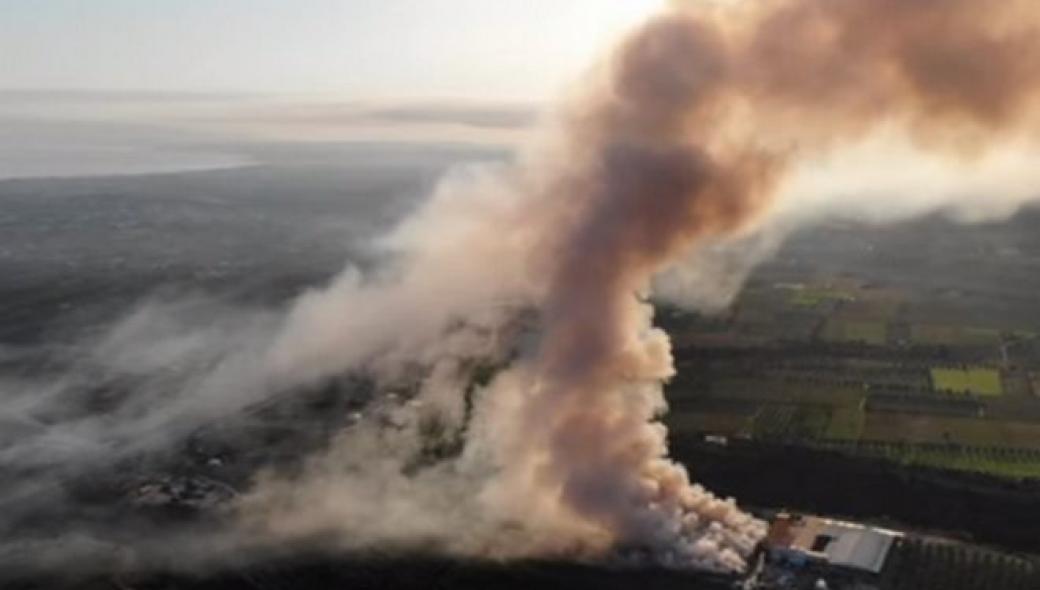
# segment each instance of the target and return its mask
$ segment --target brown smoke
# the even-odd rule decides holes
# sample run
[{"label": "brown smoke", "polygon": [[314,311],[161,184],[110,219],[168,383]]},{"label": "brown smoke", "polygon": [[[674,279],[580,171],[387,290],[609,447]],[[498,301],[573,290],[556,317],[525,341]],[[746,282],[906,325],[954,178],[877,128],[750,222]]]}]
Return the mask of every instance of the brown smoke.
[{"label": "brown smoke", "polygon": [[[55,540],[0,539],[0,573],[31,562],[107,564],[111,556],[191,563],[271,544],[334,539],[346,548],[417,548],[496,558],[641,555],[670,566],[740,571],[766,526],[699,486],[668,455],[663,383],[675,373],[668,336],[653,326],[652,281],[671,270],[694,282],[712,281],[711,296],[736,289],[750,267],[741,244],[750,245],[752,263],[771,252],[790,228],[847,211],[882,222],[947,208],[967,217],[1006,214],[1039,195],[1040,2],[1024,0],[673,0],[673,7],[631,33],[566,106],[547,141],[512,162],[455,170],[421,208],[372,248],[392,261],[372,271],[346,270],[330,287],[299,297],[285,318],[201,301],[146,304],[92,344],[83,367],[141,385],[113,411],[81,414],[68,407],[95,379],[68,373],[38,386],[35,376],[9,386],[0,421],[11,433],[0,452],[0,467],[27,477],[0,495],[5,507],[63,499],[69,475],[162,447],[279,394],[326,377],[361,372],[382,395],[349,417],[328,451],[289,476],[265,474],[236,503],[239,528],[212,536],[142,539],[120,530],[100,540],[71,533]],[[2,528],[23,520],[24,510],[14,509]],[[116,553],[109,542],[116,538],[133,539]]]},{"label": "brown smoke", "polygon": [[578,107],[572,120],[571,170],[554,190],[575,201],[580,212],[564,230],[544,305],[545,331],[527,436],[542,458],[538,468],[542,484],[559,488],[563,502],[577,514],[610,530],[620,544],[648,545],[667,558],[719,569],[733,568],[748,546],[719,534],[712,541],[715,551],[687,550],[682,544],[702,541],[712,525],[726,528],[742,542],[753,536],[754,526],[723,511],[704,510],[690,494],[685,472],[664,459],[663,432],[652,422],[660,400],[639,387],[671,376],[666,341],[649,327],[639,295],[648,291],[652,277],[705,239],[736,232],[765,212],[787,167],[797,159],[853,141],[885,122],[905,126],[925,149],[974,154],[986,149],[983,142],[1031,121],[1040,84],[1040,10],[1034,2],[1016,1],[980,4],[977,0],[776,0],[714,11],[676,10],[651,21],[623,44],[611,64],[607,85]]},{"label": "brown smoke", "polygon": [[[764,525],[692,483],[684,469],[667,458],[666,431],[657,418],[666,409],[661,384],[675,373],[667,335],[652,326],[652,308],[645,300],[654,277],[712,241],[741,235],[768,216],[802,166],[887,130],[909,137],[916,149],[962,165],[1011,139],[1035,132],[1040,78],[1040,8],[1031,0],[763,0],[725,5],[683,4],[646,23],[623,42],[592,84],[562,117],[559,142],[493,177],[445,187],[396,237],[405,255],[397,275],[367,281],[349,272],[328,291],[310,295],[298,304],[272,356],[278,375],[329,374],[361,365],[387,372],[414,362],[432,367],[463,366],[467,353],[496,347],[477,334],[443,334],[459,318],[483,317],[484,331],[492,334],[503,317],[485,312],[503,302],[540,309],[543,328],[536,352],[522,356],[481,391],[463,455],[437,477],[467,477],[465,483],[416,492],[416,481],[394,475],[393,485],[374,485],[372,496],[397,506],[409,518],[393,519],[343,490],[338,475],[321,474],[319,487],[291,484],[300,513],[280,520],[285,529],[343,518],[346,529],[365,513],[398,537],[422,514],[424,536],[444,528],[445,504],[481,514],[468,520],[465,550],[499,554],[632,549],[648,552],[665,565],[738,571],[764,533]],[[459,399],[465,376],[423,384],[427,403]],[[524,542],[501,543],[500,521],[524,523]],[[466,504],[441,497],[473,489]],[[320,505],[337,506],[335,514],[307,512]],[[261,512],[278,499],[258,498]]]}]

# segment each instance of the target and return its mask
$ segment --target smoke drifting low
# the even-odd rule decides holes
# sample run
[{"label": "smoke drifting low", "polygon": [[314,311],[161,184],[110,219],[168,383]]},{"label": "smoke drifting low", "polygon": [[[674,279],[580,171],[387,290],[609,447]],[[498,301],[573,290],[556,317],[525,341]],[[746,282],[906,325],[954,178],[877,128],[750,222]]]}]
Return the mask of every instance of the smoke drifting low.
[{"label": "smoke drifting low", "polygon": [[[350,350],[349,341],[370,323],[386,338],[385,319],[422,311],[381,355],[438,339],[444,322],[508,300],[539,310],[541,325],[536,347],[507,368],[482,392],[478,420],[459,465],[486,460],[492,476],[474,487],[483,513],[527,521],[534,546],[590,550],[639,548],[665,564],[737,571],[763,532],[763,525],[691,483],[684,469],[667,458],[666,432],[656,419],[665,408],[660,385],[674,374],[667,336],[652,326],[652,310],[644,300],[656,283],[670,291],[692,280],[718,300],[737,287],[749,263],[769,252],[792,227],[832,214],[871,214],[883,221],[945,207],[999,214],[1034,196],[1033,185],[1015,185],[1033,175],[1022,152],[1035,128],[1038,73],[1037,10],[1030,3],[1013,1],[981,11],[969,1],[781,0],[720,6],[681,4],[632,33],[563,111],[555,139],[520,164],[463,191],[449,185],[423,214],[405,227],[405,267],[388,283],[356,284],[349,279],[301,304],[281,346],[291,367],[308,362],[308,351]],[[353,320],[368,298],[403,308]],[[351,367],[334,357],[323,357],[324,370]],[[858,175],[839,185],[849,161],[860,167]],[[882,155],[893,149],[904,159],[896,166]],[[676,272],[688,259],[701,266]],[[419,290],[424,304],[410,306]]]},{"label": "smoke drifting low", "polygon": [[[629,35],[564,106],[543,141],[509,165],[462,170],[446,180],[423,208],[378,244],[392,262],[372,274],[348,270],[332,285],[296,301],[270,345],[220,374],[220,389],[271,392],[361,370],[386,390],[418,374],[420,382],[409,404],[385,401],[294,476],[265,473],[237,507],[245,537],[282,543],[323,534],[348,547],[430,545],[451,553],[497,557],[641,555],[668,566],[740,571],[766,526],[693,483],[685,469],[668,458],[662,384],[675,374],[667,335],[654,327],[649,297],[656,293],[705,305],[723,304],[753,262],[769,254],[794,227],[835,214],[885,221],[945,208],[973,217],[1005,214],[1034,197],[1038,91],[1040,87],[1040,11],[1031,0],[1008,0],[983,7],[975,0],[767,0],[723,5],[677,4]],[[412,466],[432,423],[459,436],[458,451],[421,470]],[[494,366],[493,378],[474,382],[474,363]],[[532,309],[537,319],[533,329],[517,319]]]}]

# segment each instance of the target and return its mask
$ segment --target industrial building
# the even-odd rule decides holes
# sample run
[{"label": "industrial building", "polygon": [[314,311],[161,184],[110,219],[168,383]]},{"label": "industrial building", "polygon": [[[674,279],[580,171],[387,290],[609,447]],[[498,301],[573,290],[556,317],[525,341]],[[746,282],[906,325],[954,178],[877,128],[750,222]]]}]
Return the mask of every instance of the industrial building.
[{"label": "industrial building", "polygon": [[903,534],[898,532],[855,523],[846,522],[811,516],[794,515],[782,513],[774,520],[766,540],[766,548],[771,558],[794,566],[819,565],[850,570],[867,574],[880,575],[890,551]]}]

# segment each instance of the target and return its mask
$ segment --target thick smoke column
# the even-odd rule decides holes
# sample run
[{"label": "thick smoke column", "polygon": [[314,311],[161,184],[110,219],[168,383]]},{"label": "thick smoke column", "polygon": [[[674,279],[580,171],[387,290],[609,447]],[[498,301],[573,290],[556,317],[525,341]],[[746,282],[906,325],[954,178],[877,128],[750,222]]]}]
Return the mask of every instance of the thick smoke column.
[{"label": "thick smoke column", "polygon": [[758,3],[712,14],[678,10],[652,21],[627,41],[616,56],[604,88],[579,106],[569,124],[571,169],[550,188],[575,209],[564,225],[543,305],[545,329],[525,431],[539,484],[559,491],[562,503],[579,516],[605,528],[617,543],[646,547],[668,562],[737,570],[762,531],[759,524],[690,484],[683,469],[666,459],[665,430],[653,420],[663,406],[659,384],[673,373],[666,336],[650,327],[648,306],[638,298],[648,292],[653,277],[706,239],[734,233],[756,222],[768,209],[786,170],[800,159],[851,142],[885,123],[905,126],[922,147],[967,157],[985,148],[985,141],[1030,120],[1040,77],[1035,4],[1012,1],[980,10],[976,1],[793,0]]},{"label": "thick smoke column", "polygon": [[[660,285],[707,282],[708,300],[716,304],[795,227],[840,212],[884,222],[942,208],[981,216],[1006,214],[1039,195],[1040,7],[1030,0],[749,0],[727,3],[687,0],[661,14],[628,36],[567,103],[546,141],[507,164],[467,168],[449,176],[421,208],[372,248],[386,263],[367,271],[347,270],[327,288],[303,295],[284,317],[264,309],[232,309],[206,301],[145,305],[79,354],[85,368],[17,385],[0,407],[9,434],[0,443],[0,468],[23,475],[0,493],[0,531],[16,531],[25,507],[66,503],[65,478],[180,443],[193,430],[234,419],[259,402],[344,375],[363,376],[376,393],[356,392],[365,410],[349,417],[328,450],[292,473],[263,472],[235,504],[233,524],[175,537],[147,538],[120,529],[119,560],[198,566],[214,558],[298,548],[297,540],[356,549],[406,547],[499,558],[637,556],[675,567],[740,570],[765,526],[692,482],[684,469],[668,459],[662,385],[674,372],[667,335],[653,327],[650,295],[661,295]],[[0,574],[32,562],[100,565],[114,554],[111,543],[71,533],[56,541],[10,537],[0,544]],[[131,378],[126,397],[99,414],[78,397],[94,373]]]},{"label": "thick smoke column", "polygon": [[459,318],[481,317],[483,332],[494,333],[502,318],[487,311],[506,301],[539,310],[542,328],[534,351],[523,354],[482,391],[464,452],[451,473],[474,475],[480,511],[525,522],[536,538],[523,546],[534,552],[630,550],[646,552],[662,563],[724,571],[740,570],[765,526],[692,483],[683,468],[667,459],[666,429],[656,420],[665,407],[661,386],[674,372],[667,335],[652,326],[652,309],[646,301],[653,279],[712,241],[747,234],[764,223],[786,195],[792,174],[814,160],[883,133],[906,137],[917,153],[932,153],[964,168],[1006,140],[1031,140],[1040,85],[1040,11],[1032,0],[1007,0],[982,7],[976,0],[764,0],[728,5],[681,4],[652,20],[626,39],[585,92],[565,111],[558,143],[487,182],[447,188],[394,238],[407,255],[398,275],[367,282],[353,275],[299,303],[273,356],[278,375],[329,374],[364,364],[388,371],[408,360],[420,359],[442,377],[425,390],[463,389],[462,377],[444,380],[444,359],[454,359],[440,335]]}]

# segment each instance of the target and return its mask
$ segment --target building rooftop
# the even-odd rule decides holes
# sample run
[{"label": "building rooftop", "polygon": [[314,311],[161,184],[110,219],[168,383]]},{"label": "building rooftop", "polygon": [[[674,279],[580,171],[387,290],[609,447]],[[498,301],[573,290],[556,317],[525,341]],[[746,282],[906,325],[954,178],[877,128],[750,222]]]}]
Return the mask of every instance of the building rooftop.
[{"label": "building rooftop", "polygon": [[826,562],[831,565],[851,568],[877,574],[881,572],[889,552],[896,540],[902,537],[902,533],[858,524],[810,516],[780,514],[772,525],[766,543],[770,550]]}]

